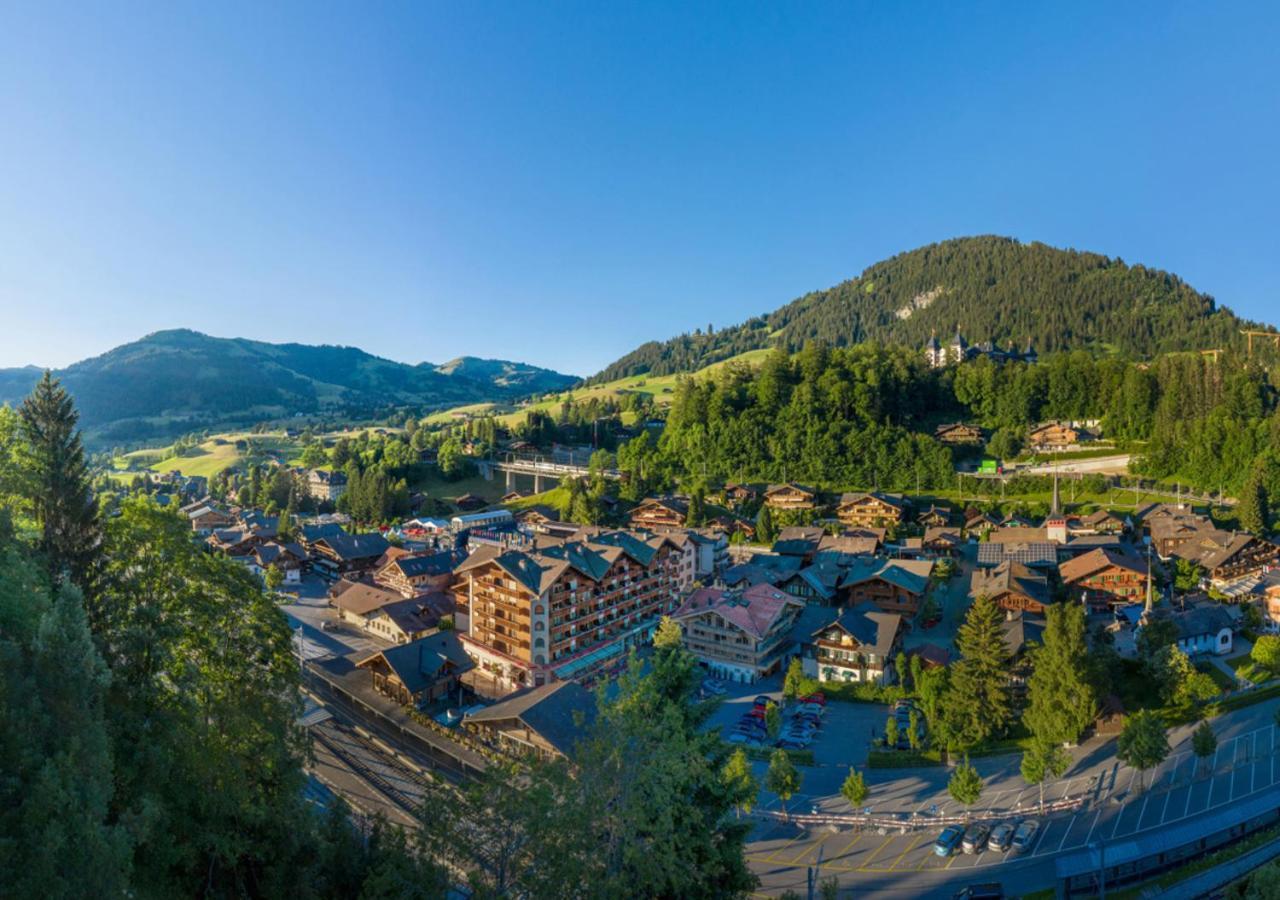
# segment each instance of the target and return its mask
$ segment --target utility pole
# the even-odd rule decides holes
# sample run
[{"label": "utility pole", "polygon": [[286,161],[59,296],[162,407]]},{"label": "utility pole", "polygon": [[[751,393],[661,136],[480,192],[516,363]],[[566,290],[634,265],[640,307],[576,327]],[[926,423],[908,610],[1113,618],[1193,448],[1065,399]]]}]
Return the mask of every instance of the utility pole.
[{"label": "utility pole", "polygon": [[1149,614],[1151,612],[1153,604],[1153,582],[1154,574],[1152,564],[1152,541],[1148,537],[1147,550],[1148,572],[1146,596],[1145,608],[1145,612]]}]

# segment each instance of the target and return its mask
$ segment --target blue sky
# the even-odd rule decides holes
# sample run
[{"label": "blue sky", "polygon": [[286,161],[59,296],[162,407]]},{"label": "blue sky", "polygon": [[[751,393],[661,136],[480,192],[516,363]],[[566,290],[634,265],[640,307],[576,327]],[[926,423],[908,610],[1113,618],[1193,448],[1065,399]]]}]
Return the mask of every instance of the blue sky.
[{"label": "blue sky", "polygon": [[750,3],[40,4],[0,6],[0,365],[62,365],[161,328],[192,327],[215,335],[351,344],[403,362],[440,361],[461,354],[508,357],[586,375],[645,340],[732,323],[853,275],[892,253],[953,236],[990,232],[1106,253],[1171,270],[1245,315],[1279,321],[1280,4]]}]

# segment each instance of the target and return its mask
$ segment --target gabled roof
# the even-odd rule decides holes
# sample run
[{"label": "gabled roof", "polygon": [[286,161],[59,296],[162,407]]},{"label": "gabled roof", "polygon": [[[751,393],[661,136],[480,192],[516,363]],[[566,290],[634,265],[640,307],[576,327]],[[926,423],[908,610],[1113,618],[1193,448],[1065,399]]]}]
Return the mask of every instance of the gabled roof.
[{"label": "gabled roof", "polygon": [[1184,612],[1174,612],[1170,617],[1178,628],[1180,639],[1190,639],[1205,635],[1216,635],[1224,629],[1231,629],[1234,623],[1230,614],[1220,605],[1214,604],[1191,607]]},{"label": "gabled roof", "polygon": [[595,719],[597,708],[594,695],[575,681],[555,681],[550,683],[521,690],[490,706],[468,715],[465,721],[478,723],[517,719],[563,755],[570,756],[574,746]]},{"label": "gabled roof", "polygon": [[852,505],[865,503],[871,501],[890,506],[896,509],[901,510],[905,508],[906,502],[904,495],[881,492],[846,492],[841,495],[839,502],[841,508]]},{"label": "gabled roof", "polygon": [[803,609],[805,605],[803,601],[770,585],[759,584],[741,591],[701,588],[694,592],[670,617],[677,620],[690,617],[712,611],[755,639],[760,640],[768,635],[787,608]]},{"label": "gabled roof", "polygon": [[375,584],[360,581],[339,584],[336,589],[342,591],[334,596],[332,601],[334,606],[351,614],[364,616],[389,604],[399,602],[403,599],[399,593]]},{"label": "gabled roof", "polygon": [[883,539],[884,529],[873,529],[878,532],[880,536],[848,533],[835,536],[827,535],[822,538],[818,545],[818,553],[823,554],[831,552],[849,556],[870,555],[874,553]]},{"label": "gabled roof", "polygon": [[923,594],[927,588],[930,574],[935,564],[930,560],[889,560],[873,557],[858,557],[853,559],[840,586],[849,587],[872,580],[882,580],[913,594]]},{"label": "gabled roof", "polygon": [[858,644],[869,652],[884,657],[891,650],[901,625],[902,617],[895,613],[882,612],[874,603],[863,603],[856,607],[843,611],[833,623],[815,630],[812,636],[817,637],[833,625],[848,633]]},{"label": "gabled roof", "polygon": [[834,597],[845,571],[843,567],[831,561],[825,561],[807,567],[796,572],[780,584],[784,586],[790,586],[797,579],[803,581],[817,596],[827,599]]},{"label": "gabled roof", "polygon": [[397,569],[404,577],[409,578],[443,575],[451,571],[460,560],[459,556],[451,551],[446,550],[425,555],[413,556],[402,556],[390,562],[388,567]]},{"label": "gabled roof", "polygon": [[300,529],[300,536],[304,542],[313,543],[322,539],[346,534],[345,528],[341,524],[334,522],[304,525]]},{"label": "gabled roof", "polygon": [[1141,557],[1105,548],[1098,548],[1062,563],[1058,569],[1063,583],[1069,584],[1111,567],[1122,568],[1145,576],[1148,571],[1147,560]]},{"label": "gabled roof", "polygon": [[1057,566],[1057,545],[1046,541],[1026,543],[1003,543],[988,541],[979,544],[977,562],[979,567],[990,567],[995,566],[1006,560],[1013,560],[1029,566],[1047,568]]},{"label": "gabled roof", "polygon": [[411,642],[390,647],[359,661],[355,665],[363,667],[379,658],[383,659],[389,668],[411,693],[416,694],[432,685],[447,667],[452,667],[453,672],[465,672],[475,666],[463,648],[456,633],[451,630],[430,635]]},{"label": "gabled roof", "polygon": [[992,569],[974,569],[969,596],[976,598],[980,596],[995,597],[1007,593],[1014,593],[1028,598],[1043,606],[1051,605],[1052,600],[1047,577],[1024,564],[1011,560],[1005,560]]},{"label": "gabled roof", "polygon": [[816,496],[816,492],[813,488],[793,482],[787,482],[785,483],[769,485],[765,492],[765,496],[786,491],[792,491],[802,493],[811,496]]},{"label": "gabled roof", "polygon": [[380,533],[369,533],[353,535],[341,532],[320,537],[315,543],[329,548],[337,558],[344,561],[377,558],[387,551],[390,544]]},{"label": "gabled roof", "polygon": [[1043,645],[1044,624],[1041,620],[1028,618],[1023,613],[1019,612],[1002,622],[1002,631],[1006,650],[1011,658],[1017,658],[1030,644]]}]

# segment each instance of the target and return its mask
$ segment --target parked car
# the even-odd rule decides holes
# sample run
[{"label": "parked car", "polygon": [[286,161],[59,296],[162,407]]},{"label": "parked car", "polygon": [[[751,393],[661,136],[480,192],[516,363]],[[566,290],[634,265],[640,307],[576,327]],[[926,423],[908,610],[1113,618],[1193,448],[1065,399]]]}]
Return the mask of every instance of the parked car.
[{"label": "parked car", "polygon": [[736,731],[728,735],[727,742],[733,744],[744,744],[752,742],[755,739],[749,734],[742,731]]},{"label": "parked car", "polygon": [[959,825],[952,825],[944,829],[935,842],[934,851],[937,856],[947,857],[953,854],[963,838],[964,831]]},{"label": "parked car", "polygon": [[709,693],[718,695],[722,695],[727,692],[727,688],[721,683],[713,679],[706,679],[702,684],[702,688]]},{"label": "parked car", "polygon": [[825,695],[821,692],[815,692],[798,699],[803,703],[815,703],[822,706],[826,706],[826,700]]},{"label": "parked car", "polygon": [[985,823],[972,823],[964,833],[961,845],[962,851],[967,854],[972,854],[980,852],[986,847],[991,831],[990,826]]},{"label": "parked car", "polygon": [[775,702],[772,698],[766,695],[760,695],[755,698],[754,703],[756,706],[765,707]]},{"label": "parked car", "polygon": [[1034,819],[1027,819],[1018,825],[1012,839],[1011,849],[1013,853],[1021,853],[1032,849],[1040,826],[1039,822]]},{"label": "parked car", "polygon": [[781,749],[794,750],[806,749],[810,742],[788,737],[784,737],[777,742],[776,746]]},{"label": "parked car", "polygon": [[1014,826],[1008,823],[1001,823],[993,828],[988,843],[988,849],[998,852],[1003,852],[1009,849],[1013,836],[1014,830]]}]

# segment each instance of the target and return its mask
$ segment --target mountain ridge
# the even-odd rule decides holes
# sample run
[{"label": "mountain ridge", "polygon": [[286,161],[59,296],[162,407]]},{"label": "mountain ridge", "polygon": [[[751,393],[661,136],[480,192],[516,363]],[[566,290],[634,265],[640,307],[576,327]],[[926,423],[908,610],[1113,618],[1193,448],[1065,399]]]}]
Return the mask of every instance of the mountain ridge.
[{"label": "mountain ridge", "polygon": [[950,239],[903,252],[868,266],[862,273],[828,289],[808,292],[776,309],[713,333],[683,334],[664,341],[648,341],[586,380],[590,385],[642,374],[663,375],[698,369],[747,351],[777,346],[793,352],[812,339],[838,347],[870,340],[922,348],[931,333],[946,341],[958,326],[969,342],[1032,343],[1040,353],[1077,348],[1147,359],[1164,352],[1240,346],[1240,328],[1254,326],[1174,274],[1100,254],[992,235]]},{"label": "mountain ridge", "polygon": [[[205,428],[302,414],[366,415],[395,406],[431,408],[457,403],[511,399],[572,386],[579,378],[520,363],[463,356],[445,365],[400,363],[348,346],[264,342],[243,338],[212,337],[188,328],[158,331],[53,372],[75,397],[87,433],[102,440],[149,438]],[[29,366],[0,370],[0,402],[17,402],[28,393],[42,370]]]}]

